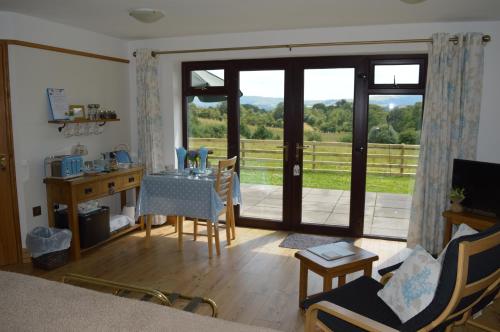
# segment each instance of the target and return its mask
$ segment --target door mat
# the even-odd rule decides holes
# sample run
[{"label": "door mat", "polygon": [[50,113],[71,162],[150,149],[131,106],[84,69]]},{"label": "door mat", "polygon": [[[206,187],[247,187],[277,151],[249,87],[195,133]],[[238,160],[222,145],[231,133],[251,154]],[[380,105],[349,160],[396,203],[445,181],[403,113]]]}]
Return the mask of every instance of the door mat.
[{"label": "door mat", "polygon": [[325,236],[307,234],[295,233],[291,233],[280,243],[279,247],[302,250],[305,249],[321,245],[343,241],[350,243],[354,243],[354,239],[350,238],[345,238]]}]

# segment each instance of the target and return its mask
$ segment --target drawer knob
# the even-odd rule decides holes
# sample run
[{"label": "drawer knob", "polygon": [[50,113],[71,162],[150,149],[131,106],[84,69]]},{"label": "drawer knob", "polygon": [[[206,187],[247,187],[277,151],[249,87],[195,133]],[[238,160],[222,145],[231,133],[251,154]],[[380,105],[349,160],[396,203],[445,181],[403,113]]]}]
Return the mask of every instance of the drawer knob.
[{"label": "drawer knob", "polygon": [[93,191],[93,189],[91,188],[85,188],[84,191],[85,194],[91,194]]},{"label": "drawer knob", "polygon": [[129,184],[130,183],[134,182],[135,178],[133,177],[129,177],[128,180]]}]

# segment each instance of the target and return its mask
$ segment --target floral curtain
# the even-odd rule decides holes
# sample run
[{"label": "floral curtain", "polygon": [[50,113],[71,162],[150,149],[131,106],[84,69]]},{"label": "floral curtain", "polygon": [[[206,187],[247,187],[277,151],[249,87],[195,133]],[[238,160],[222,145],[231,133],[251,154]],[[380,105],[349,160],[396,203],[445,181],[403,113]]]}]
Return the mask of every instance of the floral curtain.
[{"label": "floral curtain", "polygon": [[[444,224],[442,214],[448,207],[454,158],[475,159],[476,153],[483,73],[483,52],[482,33],[466,33],[453,36],[445,33],[433,34],[433,42],[429,50],[427,81],[421,140],[420,157],[412,203],[408,240],[409,248],[419,244],[432,253],[438,253],[443,247]],[[458,43],[449,42],[449,37],[458,36]]]},{"label": "floral curtain", "polygon": [[155,172],[160,170],[164,163],[164,159],[162,145],[162,119],[160,109],[158,58],[151,56],[151,49],[138,49],[136,52],[136,74],[137,96],[138,145],[138,156],[140,161],[144,166],[147,173]]}]

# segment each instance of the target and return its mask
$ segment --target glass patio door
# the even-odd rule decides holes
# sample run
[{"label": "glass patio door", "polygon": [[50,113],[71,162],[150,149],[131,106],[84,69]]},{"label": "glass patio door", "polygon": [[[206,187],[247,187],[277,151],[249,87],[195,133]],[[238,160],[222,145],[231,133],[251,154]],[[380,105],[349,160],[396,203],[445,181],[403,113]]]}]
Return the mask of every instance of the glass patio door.
[{"label": "glass patio door", "polygon": [[316,67],[303,66],[300,73],[302,85],[301,115],[297,122],[297,140],[295,144],[296,169],[301,167],[301,177],[294,173],[300,209],[300,221],[295,221],[294,228],[328,234],[359,235],[362,228],[363,214],[363,183],[362,162],[364,142],[362,132],[363,128],[362,123],[366,121],[366,107],[359,89],[364,89],[364,76],[357,77],[361,69],[360,65],[347,63],[340,66],[326,63]]},{"label": "glass patio door", "polygon": [[[262,69],[260,70],[239,70],[239,154],[240,188],[244,198],[239,210],[240,219],[260,224],[281,223],[284,219],[283,212],[284,202],[284,155],[286,151],[284,139],[284,128],[285,69]],[[282,228],[283,224],[275,226]]]}]

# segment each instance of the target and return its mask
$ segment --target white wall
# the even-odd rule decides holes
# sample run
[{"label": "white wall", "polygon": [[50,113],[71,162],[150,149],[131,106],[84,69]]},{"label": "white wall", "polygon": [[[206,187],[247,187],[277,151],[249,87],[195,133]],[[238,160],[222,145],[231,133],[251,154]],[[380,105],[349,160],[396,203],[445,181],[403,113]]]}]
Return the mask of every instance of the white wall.
[{"label": "white wall", "polygon": [[11,39],[43,44],[82,51],[117,57],[126,57],[127,47],[126,43],[122,40],[74,27],[12,12],[0,12],[0,39]]},{"label": "white wall", "polygon": [[[18,46],[9,46],[9,66],[14,143],[21,235],[24,248],[26,232],[37,226],[47,225],[47,212],[45,188],[43,183],[44,169],[43,161],[46,156],[67,153],[78,142],[87,146],[89,151],[88,160],[95,159],[100,152],[110,151],[116,145],[122,143],[130,144],[129,95],[128,64],[90,58]],[[0,39],[15,39],[118,57],[126,57],[126,42],[91,32],[19,14],[0,12]],[[122,121],[106,124],[103,135],[65,138],[57,129],[57,125],[48,123],[49,109],[46,92],[48,87],[65,88],[70,104],[81,104],[98,103],[107,108],[116,110]],[[119,197],[114,197],[105,201],[116,209],[119,205]],[[32,211],[33,206],[42,206],[42,216],[33,217]]]},{"label": "white wall", "polygon": [[[389,25],[358,27],[309,29],[230,34],[142,40],[129,42],[129,55],[131,60],[130,77],[131,119],[135,119],[135,67],[131,53],[137,48],[150,48],[158,50],[170,50],[202,48],[230,47],[275,44],[326,42],[339,41],[428,38],[435,32],[469,32],[474,31],[492,34],[493,39],[486,47],[484,84],[478,150],[478,159],[493,162],[500,162],[500,132],[498,128],[500,124],[500,96],[497,91],[500,84],[500,42],[500,22],[463,22],[459,23],[448,23]],[[175,163],[174,147],[181,144],[181,62],[186,61],[217,60],[232,59],[307,56],[344,55],[427,52],[426,44],[402,44],[400,45],[381,45],[309,48],[295,49],[291,51],[284,49],[201,53],[193,54],[161,55],[161,104],[165,129],[165,145],[168,152],[166,163]],[[132,146],[137,149],[137,137],[135,125],[132,125]]]}]

